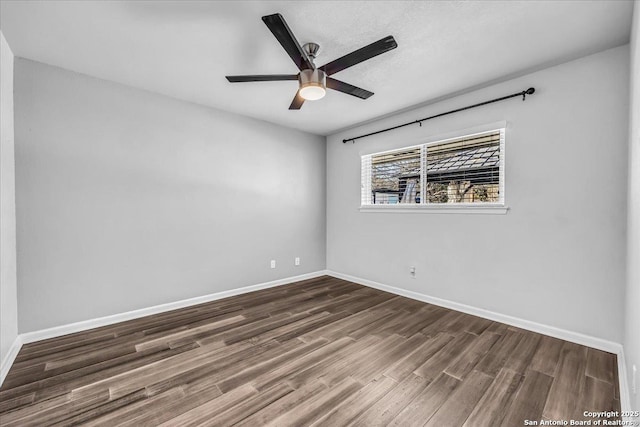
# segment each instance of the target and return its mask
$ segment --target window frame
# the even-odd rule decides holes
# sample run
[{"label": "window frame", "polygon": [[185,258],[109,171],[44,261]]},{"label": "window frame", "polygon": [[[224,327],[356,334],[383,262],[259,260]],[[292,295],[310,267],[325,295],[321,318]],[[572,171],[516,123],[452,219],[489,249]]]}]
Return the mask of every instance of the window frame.
[{"label": "window frame", "polygon": [[[509,209],[506,203],[506,181],[505,160],[506,154],[505,145],[507,129],[507,123],[503,121],[441,135],[426,138],[422,136],[420,144],[406,145],[386,150],[360,154],[361,172],[361,181],[360,212],[383,213],[425,213],[448,214],[506,214]],[[420,148],[421,154],[420,165],[421,201],[426,200],[427,183],[425,166],[428,147],[448,142],[454,140],[492,132],[500,131],[499,185],[499,192],[500,198],[499,202],[469,203],[429,203],[411,204],[407,203],[389,204],[367,204],[363,203],[368,197],[371,201],[371,163],[367,165],[369,173],[365,174],[365,159],[371,161],[372,156],[412,149]],[[367,174],[368,179],[364,179]]]}]

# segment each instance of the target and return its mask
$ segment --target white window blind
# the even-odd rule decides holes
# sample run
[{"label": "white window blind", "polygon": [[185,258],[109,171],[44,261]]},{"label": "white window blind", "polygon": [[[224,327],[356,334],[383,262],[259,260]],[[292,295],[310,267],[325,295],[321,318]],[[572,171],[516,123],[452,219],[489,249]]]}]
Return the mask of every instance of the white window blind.
[{"label": "white window blind", "polygon": [[492,131],[390,151],[362,156],[362,186],[361,201],[362,205],[413,205],[472,204],[504,204],[504,128]]}]

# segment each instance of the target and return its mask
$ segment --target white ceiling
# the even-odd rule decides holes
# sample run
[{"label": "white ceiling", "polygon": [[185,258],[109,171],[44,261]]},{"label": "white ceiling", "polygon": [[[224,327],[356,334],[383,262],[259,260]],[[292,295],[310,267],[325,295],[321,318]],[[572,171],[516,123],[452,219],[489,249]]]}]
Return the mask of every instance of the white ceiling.
[{"label": "white ceiling", "polygon": [[[510,76],[627,43],[629,39],[633,3],[629,1],[360,1],[234,1],[230,2],[182,1],[1,1],[0,6],[1,28],[15,55],[181,99],[234,112],[309,132],[326,135],[353,125]],[[332,90],[320,101],[306,102],[301,111],[289,111],[288,107],[297,89],[296,81],[231,84],[223,76],[230,74],[296,74],[297,68],[261,20],[261,16],[277,12],[283,15],[301,44],[312,41],[322,46],[315,64],[321,65],[388,35],[396,37],[398,48],[334,75],[338,79],[375,92],[373,98],[361,100]]]}]

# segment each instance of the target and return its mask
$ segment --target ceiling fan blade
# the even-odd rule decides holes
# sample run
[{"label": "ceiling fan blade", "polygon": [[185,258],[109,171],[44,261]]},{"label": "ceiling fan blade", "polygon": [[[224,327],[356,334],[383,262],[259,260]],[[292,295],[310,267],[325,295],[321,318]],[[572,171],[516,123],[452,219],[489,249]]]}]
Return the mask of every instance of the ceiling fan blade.
[{"label": "ceiling fan blade", "polygon": [[250,75],[230,76],[226,76],[227,80],[232,83],[241,82],[247,82],[270,81],[278,81],[299,80],[297,75],[283,75]]},{"label": "ceiling fan blade", "polygon": [[327,75],[331,75],[364,61],[393,49],[397,47],[397,44],[393,36],[388,36],[384,38],[364,47],[326,64],[319,68],[324,71]]},{"label": "ceiling fan blade", "polygon": [[305,100],[305,99],[300,96],[299,91],[298,91],[295,96],[290,106],[289,107],[290,110],[299,110],[302,106]]},{"label": "ceiling fan blade", "polygon": [[278,13],[271,15],[264,16],[261,18],[295,63],[299,70],[310,69],[314,69],[315,68],[299,44],[283,17]]},{"label": "ceiling fan blade", "polygon": [[330,77],[326,77],[326,86],[329,88],[363,99],[366,99],[375,94],[374,93],[352,85],[339,80],[334,79]]}]

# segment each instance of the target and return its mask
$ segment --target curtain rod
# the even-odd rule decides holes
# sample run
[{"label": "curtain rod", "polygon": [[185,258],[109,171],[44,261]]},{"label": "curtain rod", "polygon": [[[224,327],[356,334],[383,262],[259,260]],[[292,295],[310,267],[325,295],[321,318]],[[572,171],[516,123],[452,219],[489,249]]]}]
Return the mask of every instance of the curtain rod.
[{"label": "curtain rod", "polygon": [[526,95],[530,95],[535,92],[535,88],[531,87],[527,89],[527,90],[487,101],[461,108],[456,109],[428,117],[416,120],[384,129],[377,131],[354,137],[343,139],[343,143],[350,141],[355,144],[355,140],[378,134],[414,124],[418,124],[422,127],[422,122],[450,114],[493,103],[519,96],[522,96],[523,102],[526,98]]}]

